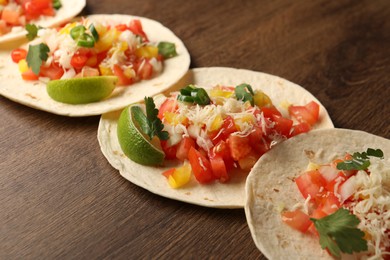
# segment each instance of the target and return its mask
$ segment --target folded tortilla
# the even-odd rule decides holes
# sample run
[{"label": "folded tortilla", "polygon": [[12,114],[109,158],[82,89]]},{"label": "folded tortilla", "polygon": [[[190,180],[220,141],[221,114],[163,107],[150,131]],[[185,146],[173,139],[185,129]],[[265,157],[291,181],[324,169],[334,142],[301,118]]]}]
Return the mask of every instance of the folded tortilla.
[{"label": "folded tortilla", "polygon": [[[385,154],[384,164],[390,167],[390,140],[361,131],[341,129],[322,129],[299,135],[280,144],[260,158],[248,176],[246,186],[246,196],[245,211],[249,228],[255,243],[259,250],[269,259],[334,259],[325,250],[321,249],[318,238],[295,230],[282,222],[281,209],[285,207],[289,208],[298,203],[303,203],[304,200],[293,180],[305,171],[309,162],[326,164],[337,158],[343,157],[345,153],[362,152],[368,148],[381,149]],[[349,255],[347,259],[356,259]]]},{"label": "folded tortilla", "polygon": [[[245,189],[245,182],[248,172],[236,172],[232,174],[232,179],[227,183],[222,184],[217,181],[210,184],[204,185],[197,183],[193,175],[191,182],[183,187],[178,189],[172,189],[169,185],[165,177],[160,173],[176,165],[168,161],[165,167],[151,167],[138,164],[132,161],[124,155],[120,147],[117,136],[117,121],[121,111],[110,113],[102,115],[99,125],[98,132],[98,139],[102,152],[113,167],[118,170],[122,176],[131,182],[139,186],[156,194],[172,199],[203,206],[219,208],[242,208],[244,205]],[[286,104],[304,105],[309,102],[314,100],[320,104],[320,119],[314,128],[333,128],[333,124],[326,110],[315,97],[303,88],[282,78],[263,73],[239,69],[214,67],[212,68],[198,68],[189,71],[184,78],[170,89],[171,91],[180,89],[191,83],[198,85],[199,87],[210,88],[219,84],[227,86],[235,86],[242,83],[248,83],[255,89],[263,90],[271,99],[273,103],[285,116],[287,112]]]},{"label": "folded tortilla", "polygon": [[141,101],[146,96],[153,96],[169,88],[182,77],[188,70],[190,63],[190,56],[182,41],[170,30],[157,21],[141,17],[125,15],[93,15],[87,17],[92,21],[97,21],[104,23],[115,25],[123,23],[128,23],[134,19],[140,19],[144,30],[151,42],[158,42],[165,41],[174,43],[176,46],[177,56],[164,61],[163,67],[163,71],[159,74],[148,80],[144,80],[128,86],[124,86],[116,87],[113,93],[107,98],[98,102],[76,105],[61,103],[50,98],[46,91],[46,83],[39,81],[27,81],[23,80],[18,69],[18,65],[11,61],[10,50],[0,51],[0,81],[4,83],[0,85],[0,94],[16,102],[41,110],[56,114],[75,117],[97,115],[120,109],[131,103]]},{"label": "folded tortilla", "polygon": [[[86,4],[86,0],[61,0],[62,7],[57,10],[55,16],[52,17],[48,16],[43,16],[37,20],[31,21],[29,22],[43,27],[52,27],[57,26],[69,20],[74,17],[82,11]],[[8,33],[4,35],[0,36],[0,47],[2,44],[17,40],[23,38],[25,38],[26,32],[23,27],[16,31],[15,30]]]}]

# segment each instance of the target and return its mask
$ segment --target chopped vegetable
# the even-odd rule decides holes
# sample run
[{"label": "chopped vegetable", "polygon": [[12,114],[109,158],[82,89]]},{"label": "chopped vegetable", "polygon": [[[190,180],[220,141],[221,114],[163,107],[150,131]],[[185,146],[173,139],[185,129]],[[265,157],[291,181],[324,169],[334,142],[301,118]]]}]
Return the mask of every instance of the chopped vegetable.
[{"label": "chopped vegetable", "polygon": [[34,24],[27,24],[25,27],[25,28],[27,32],[26,37],[27,37],[29,41],[31,41],[36,38],[38,33],[39,27]]},{"label": "chopped vegetable", "polygon": [[356,227],[360,221],[356,216],[352,214],[346,209],[341,208],[333,214],[327,216],[320,219],[311,218],[320,236],[320,244],[323,249],[328,249],[330,253],[334,256],[339,258],[341,256],[341,252],[351,254],[354,252],[359,252],[368,250],[367,241],[363,238],[365,233]]},{"label": "chopped vegetable", "polygon": [[366,170],[370,165],[370,163],[369,156],[374,157],[383,158],[383,151],[379,149],[376,149],[368,148],[366,152],[361,152],[363,153],[356,152],[353,154],[351,159],[342,161],[337,164],[337,169],[342,170]]},{"label": "chopped vegetable", "polygon": [[62,6],[61,1],[59,0],[53,0],[53,8],[57,10],[61,8]]},{"label": "chopped vegetable", "polygon": [[37,76],[39,74],[42,63],[47,60],[49,51],[50,51],[49,47],[45,44],[41,43],[37,45],[29,45],[29,48],[26,59],[28,65]]},{"label": "chopped vegetable", "polygon": [[165,58],[171,58],[177,56],[176,48],[174,43],[166,42],[160,42],[157,47],[158,47],[158,53],[160,54]]},{"label": "chopped vegetable", "polygon": [[184,88],[180,90],[180,95],[178,95],[178,100],[185,102],[198,104],[201,105],[206,105],[210,104],[210,99],[207,93],[204,88],[199,88],[193,85],[189,85]]},{"label": "chopped vegetable", "polygon": [[254,106],[254,95],[255,95],[252,88],[249,84],[241,84],[235,87],[235,94],[237,99],[240,100],[245,101],[243,102],[249,101],[252,106]]}]

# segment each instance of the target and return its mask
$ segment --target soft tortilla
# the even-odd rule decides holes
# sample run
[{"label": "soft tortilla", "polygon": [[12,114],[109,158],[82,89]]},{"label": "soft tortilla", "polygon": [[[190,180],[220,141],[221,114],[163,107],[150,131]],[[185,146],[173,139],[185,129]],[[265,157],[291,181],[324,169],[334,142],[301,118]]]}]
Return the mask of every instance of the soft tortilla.
[{"label": "soft tortilla", "polygon": [[382,149],[385,156],[384,163],[390,167],[390,140],[361,131],[341,129],[321,129],[297,136],[279,145],[263,156],[256,164],[247,178],[245,211],[249,227],[256,246],[268,259],[334,259],[321,248],[318,239],[294,230],[282,222],[279,210],[283,206],[290,207],[304,200],[300,194],[293,179],[301,174],[306,168],[310,161],[317,163],[328,163],[337,157],[343,156],[347,152],[362,152],[369,148]]},{"label": "soft tortilla", "polygon": [[0,52],[0,81],[4,83],[0,85],[0,94],[12,100],[25,105],[38,109],[61,115],[77,117],[82,116],[99,115],[111,111],[118,110],[131,103],[140,101],[146,96],[152,96],[167,89],[176,82],[187,72],[190,62],[190,56],[182,41],[171,31],[158,22],[147,18],[125,15],[93,15],[88,17],[92,21],[104,22],[115,25],[115,24],[126,23],[133,19],[140,19],[145,32],[148,36],[151,42],[169,41],[175,44],[178,56],[168,59],[164,61],[163,70],[160,74],[149,80],[145,80],[134,84],[130,86],[117,87],[111,95],[106,99],[98,102],[76,105],[67,104],[58,102],[50,98],[46,91],[46,84],[39,81],[35,81],[29,82],[22,79],[17,66],[11,59],[10,50]]},{"label": "soft tortilla", "polygon": [[[101,118],[98,131],[98,139],[103,153],[113,167],[119,170],[120,174],[129,181],[154,193],[165,197],[198,205],[209,207],[222,208],[242,208],[244,205],[244,200],[245,194],[244,190],[247,173],[238,172],[234,174],[232,179],[229,183],[223,184],[217,182],[207,185],[202,185],[198,183],[193,179],[191,183],[180,189],[174,189],[170,188],[166,179],[161,173],[170,167],[149,167],[140,165],[127,158],[123,153],[120,147],[117,136],[117,122],[120,111],[112,113],[104,114]],[[218,84],[233,86],[243,83],[251,84],[254,89],[261,89],[268,94],[276,106],[286,113],[286,109],[281,107],[280,104],[287,101],[294,104],[303,105],[312,100],[319,102],[316,98],[303,88],[284,79],[263,73],[246,70],[227,68],[216,68],[199,68],[190,70],[182,80],[171,89],[172,90],[181,88],[190,83],[194,83],[202,87],[212,87]],[[316,128],[333,128],[333,124],[325,109],[321,104],[320,113],[320,120]]]},{"label": "soft tortilla", "polygon": [[[52,17],[43,17],[35,21],[31,21],[31,23],[44,27],[50,27],[57,26],[69,20],[74,17],[82,11],[86,4],[86,0],[61,0],[62,7],[56,11],[56,15]],[[12,31],[4,35],[0,36],[0,44],[6,43],[12,41],[24,38],[27,32],[22,27],[20,31]]]}]

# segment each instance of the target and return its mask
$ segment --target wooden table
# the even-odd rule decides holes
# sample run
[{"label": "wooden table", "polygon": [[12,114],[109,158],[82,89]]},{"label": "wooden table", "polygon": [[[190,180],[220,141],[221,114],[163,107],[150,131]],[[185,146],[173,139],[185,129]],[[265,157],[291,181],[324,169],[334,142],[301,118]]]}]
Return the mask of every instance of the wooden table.
[{"label": "wooden table", "polygon": [[[0,97],[0,224],[0,259],[87,259],[116,258],[120,259],[161,258],[225,259],[236,258],[260,259],[264,258],[252,241],[243,209],[225,210],[199,207],[163,198],[145,191],[122,178],[109,164],[100,151],[96,137],[99,117],[73,118],[58,116],[32,109]],[[191,67],[221,66],[243,68],[275,74],[298,84],[310,91],[327,107],[336,127],[357,129],[390,138],[390,2],[386,0],[338,1],[248,1],[244,0],[212,1],[90,0],[83,14],[119,13],[143,16],[157,20],[174,31],[185,43],[192,56]]]}]

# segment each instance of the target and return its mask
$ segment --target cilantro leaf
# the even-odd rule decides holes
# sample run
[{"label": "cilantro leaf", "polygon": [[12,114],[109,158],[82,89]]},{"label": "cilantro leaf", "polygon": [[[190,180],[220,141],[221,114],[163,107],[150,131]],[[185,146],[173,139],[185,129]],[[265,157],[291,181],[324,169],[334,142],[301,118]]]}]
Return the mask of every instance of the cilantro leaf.
[{"label": "cilantro leaf", "polygon": [[47,60],[49,51],[50,51],[49,47],[45,44],[41,43],[37,45],[30,45],[29,48],[28,53],[26,58],[28,66],[29,67],[31,68],[34,74],[38,75],[40,71],[40,68],[42,64],[42,62]]},{"label": "cilantro leaf", "polygon": [[144,133],[149,136],[150,140],[155,136],[156,136],[161,140],[166,140],[170,137],[167,131],[163,131],[164,126],[161,120],[157,117],[158,113],[158,109],[156,109],[153,99],[153,98],[149,97],[145,97],[144,99],[146,108],[146,115],[143,113],[141,109],[137,110],[135,114],[135,119],[138,123],[143,133]]},{"label": "cilantro leaf", "polygon": [[363,153],[356,152],[352,155],[352,159],[348,160],[346,160],[337,164],[337,169],[342,170],[366,170],[370,165],[369,155],[370,156],[372,157],[383,158],[384,155],[382,150],[378,149],[376,149],[368,148],[366,152],[361,152]]},{"label": "cilantro leaf", "polygon": [[357,252],[366,251],[368,248],[367,241],[363,239],[365,233],[356,227],[361,222],[356,216],[352,214],[346,209],[341,208],[334,213],[320,219],[316,219],[312,218],[310,219],[314,224],[319,234],[320,238],[320,244],[323,249],[328,249],[330,253],[334,256],[338,258],[341,256],[341,253],[345,253],[352,254],[353,252]]},{"label": "cilantro leaf", "polygon": [[254,92],[251,86],[248,84],[243,83],[235,87],[235,93],[237,100],[241,100],[245,102],[248,101],[250,102],[253,107],[254,105]]},{"label": "cilantro leaf", "polygon": [[27,32],[26,37],[27,37],[29,41],[31,41],[37,37],[38,33],[39,27],[34,24],[26,24],[25,28]]}]

